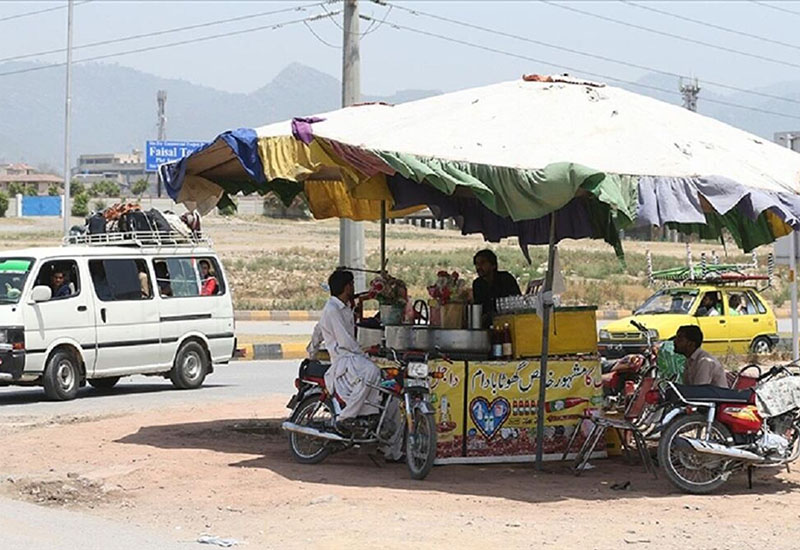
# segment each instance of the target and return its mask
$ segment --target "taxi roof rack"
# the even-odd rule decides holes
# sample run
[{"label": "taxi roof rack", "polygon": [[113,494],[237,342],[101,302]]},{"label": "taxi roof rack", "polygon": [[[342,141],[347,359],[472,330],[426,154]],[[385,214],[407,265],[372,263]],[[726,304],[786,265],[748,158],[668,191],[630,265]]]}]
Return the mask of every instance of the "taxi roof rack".
[{"label": "taxi roof rack", "polygon": [[183,233],[176,231],[137,231],[135,232],[113,232],[93,234],[84,233],[78,234],[71,234],[63,239],[63,245],[102,246],[162,247],[167,246],[193,247],[211,246],[211,240],[200,232]]},{"label": "taxi roof rack", "polygon": [[767,263],[767,275],[746,273],[745,270],[759,270],[758,261],[756,253],[752,253],[752,262],[748,264],[720,264],[719,259],[715,252],[712,252],[712,262],[708,263],[705,252],[701,253],[701,260],[699,264],[693,264],[689,243],[687,243],[687,265],[683,267],[677,267],[653,272],[651,252],[647,251],[647,263],[648,281],[651,286],[657,281],[687,284],[701,284],[705,283],[738,285],[750,281],[767,281],[765,288],[771,287],[775,264],[773,255],[769,253]]}]

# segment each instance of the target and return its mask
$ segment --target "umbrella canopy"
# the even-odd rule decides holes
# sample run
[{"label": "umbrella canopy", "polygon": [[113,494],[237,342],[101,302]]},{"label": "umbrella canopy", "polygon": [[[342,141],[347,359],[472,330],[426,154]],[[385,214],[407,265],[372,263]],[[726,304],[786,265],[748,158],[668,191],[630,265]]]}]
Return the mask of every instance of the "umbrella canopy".
[{"label": "umbrella canopy", "polygon": [[463,233],[481,233],[490,241],[517,235],[522,245],[547,243],[549,235],[548,215],[557,211],[556,238],[601,237],[618,247],[618,230],[632,226],[665,225],[711,238],[726,228],[746,251],[800,228],[800,155],[794,152],[710,118],[622,89],[570,78],[532,75],[519,80],[456,92],[399,105],[370,104],[222,134],[209,145],[179,162],[162,166],[161,174],[173,199],[208,210],[235,192],[276,192],[285,202],[304,191],[315,217],[380,218],[380,200],[389,201],[391,216],[427,206],[440,216],[459,218]]}]

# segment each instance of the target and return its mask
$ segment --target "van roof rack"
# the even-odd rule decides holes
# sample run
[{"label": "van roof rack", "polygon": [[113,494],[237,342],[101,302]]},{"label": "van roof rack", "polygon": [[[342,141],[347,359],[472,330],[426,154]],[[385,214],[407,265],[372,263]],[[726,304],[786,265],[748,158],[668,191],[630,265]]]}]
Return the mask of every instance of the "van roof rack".
[{"label": "van roof rack", "polygon": [[211,247],[211,240],[198,231],[184,234],[176,231],[161,232],[155,231],[139,231],[135,232],[114,232],[94,234],[81,234],[69,235],[63,239],[63,245],[104,246],[158,247],[169,246],[186,246],[193,247],[204,246]]}]

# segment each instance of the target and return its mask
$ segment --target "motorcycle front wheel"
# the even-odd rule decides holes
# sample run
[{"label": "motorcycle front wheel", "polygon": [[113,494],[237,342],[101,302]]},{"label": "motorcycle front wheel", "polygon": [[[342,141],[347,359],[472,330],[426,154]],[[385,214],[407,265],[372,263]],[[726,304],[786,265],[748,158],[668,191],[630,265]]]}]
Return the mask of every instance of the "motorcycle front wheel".
[{"label": "motorcycle front wheel", "polygon": [[436,427],[433,415],[423,413],[420,409],[413,411],[412,424],[406,431],[406,462],[410,475],[414,479],[421,480],[425,478],[433,467],[436,453]]},{"label": "motorcycle front wheel", "polygon": [[[323,430],[330,426],[333,422],[333,416],[328,400],[321,401],[319,394],[314,394],[303,399],[292,414],[291,421],[297,424]],[[297,462],[305,464],[315,464],[321,462],[330,454],[330,449],[325,439],[289,431],[289,445],[291,454]]]},{"label": "motorcycle front wheel", "polygon": [[[685,437],[699,439],[704,439],[708,429],[706,414],[692,414],[677,418],[667,426],[661,436],[658,451],[658,460],[671,483],[684,492],[692,494],[706,494],[715,490],[727,481],[730,472],[726,467],[727,459],[709,454],[699,453],[690,449],[686,443],[681,444],[681,438]],[[731,437],[729,430],[719,422],[714,421],[711,426],[710,441],[725,445]]]}]

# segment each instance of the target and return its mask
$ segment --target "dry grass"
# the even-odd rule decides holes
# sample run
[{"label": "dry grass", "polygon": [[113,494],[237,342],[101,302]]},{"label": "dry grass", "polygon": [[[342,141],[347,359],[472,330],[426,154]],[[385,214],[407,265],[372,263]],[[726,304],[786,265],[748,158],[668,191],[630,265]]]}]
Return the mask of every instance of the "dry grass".
[{"label": "dry grass", "polygon": [[[321,285],[338,262],[338,220],[298,221],[266,218],[261,216],[242,216],[229,218],[211,217],[204,220],[206,232],[210,235],[225,265],[234,292],[236,309],[319,309],[327,298]],[[560,260],[568,286],[561,300],[568,304],[593,304],[603,308],[634,309],[654,291],[646,285],[646,250],[652,250],[655,270],[682,265],[685,261],[685,245],[677,243],[625,241],[626,259],[624,264],[617,259],[609,246],[599,240],[566,241],[560,245]],[[427,298],[425,286],[431,283],[438,269],[457,270],[469,278],[473,277],[472,256],[479,248],[490,247],[497,253],[502,268],[510,271],[524,283],[543,274],[546,261],[546,246],[531,247],[532,265],[527,265],[514,238],[488,246],[480,236],[462,236],[458,231],[426,229],[402,225],[390,225],[387,229],[387,244],[390,272],[407,282],[413,298]],[[0,249],[59,244],[61,220],[56,219],[20,220],[0,218]],[[379,224],[365,223],[367,266],[376,270],[379,265]],[[778,270],[775,287],[764,294],[780,307],[788,298],[785,270]],[[719,244],[698,243],[691,246],[697,259],[701,253],[715,251],[723,258],[725,253]],[[729,256],[728,261],[748,262],[749,255]],[[761,265],[765,264],[769,246],[759,252]]]}]

